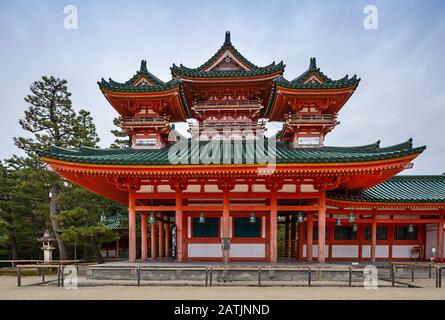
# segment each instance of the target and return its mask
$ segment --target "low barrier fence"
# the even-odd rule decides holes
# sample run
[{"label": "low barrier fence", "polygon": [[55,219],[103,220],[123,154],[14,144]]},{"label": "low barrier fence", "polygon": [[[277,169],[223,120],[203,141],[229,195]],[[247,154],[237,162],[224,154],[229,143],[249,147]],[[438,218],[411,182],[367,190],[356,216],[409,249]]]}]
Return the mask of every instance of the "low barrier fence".
[{"label": "low barrier fence", "polygon": [[396,280],[396,276],[398,269],[409,269],[411,273],[411,282],[415,282],[415,270],[427,270],[429,278],[432,278],[432,271],[435,270],[435,284],[436,288],[442,288],[442,271],[445,267],[445,264],[439,263],[441,264],[433,263],[420,263],[398,262],[392,262],[391,265],[390,270],[392,286],[394,287],[396,283],[400,283],[401,282]]}]

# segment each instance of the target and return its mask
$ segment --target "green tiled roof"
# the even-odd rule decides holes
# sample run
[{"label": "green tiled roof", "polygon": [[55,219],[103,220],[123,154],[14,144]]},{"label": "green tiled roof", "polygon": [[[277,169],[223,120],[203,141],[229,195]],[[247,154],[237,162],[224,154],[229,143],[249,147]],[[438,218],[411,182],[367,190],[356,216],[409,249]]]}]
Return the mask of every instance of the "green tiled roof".
[{"label": "green tiled roof", "polygon": [[[277,142],[276,147],[276,163],[282,164],[299,163],[312,163],[359,162],[392,159],[420,153],[426,148],[425,146],[414,148],[412,146],[411,139],[408,142],[387,148],[380,148],[378,143],[366,146],[352,147],[332,147],[308,148],[292,148],[287,143],[281,142]],[[101,149],[86,147],[74,150],[70,150],[57,147],[51,147],[49,151],[38,151],[38,154],[43,157],[59,160],[77,163],[102,164],[129,165],[170,165],[168,153],[173,144],[170,144],[163,148],[158,150],[124,149]],[[186,156],[190,161],[190,153],[191,147],[189,147],[188,152],[180,155],[183,160]],[[242,163],[247,163],[245,156],[245,148],[243,147]],[[256,157],[254,163],[259,163]],[[208,142],[200,142],[204,145]],[[221,163],[223,163],[221,151]],[[267,151],[267,144],[265,147]]]},{"label": "green tiled roof", "polygon": [[100,223],[106,227],[107,227],[113,230],[124,230],[128,229],[128,216],[126,215],[115,215],[113,216],[105,217],[101,219]]},{"label": "green tiled roof", "polygon": [[445,175],[418,176],[400,175],[392,178],[355,195],[348,195],[333,192],[329,194],[329,198],[334,199],[361,202],[414,203],[445,203]]},{"label": "green tiled roof", "polygon": [[[116,82],[110,78],[107,82],[103,77],[98,83],[101,90],[105,89],[116,92],[160,92],[165,91],[179,87],[181,83],[181,79],[173,79],[167,82],[164,82],[158,78],[148,71],[147,67],[146,60],[141,61],[140,69],[132,78],[124,83]],[[136,86],[135,83],[142,77],[146,78],[153,85],[142,85]]]},{"label": "green tiled roof", "polygon": [[255,69],[249,70],[226,70],[204,71],[197,69],[188,68],[182,65],[178,66],[174,64],[171,68],[172,75],[175,77],[178,76],[184,76],[204,78],[212,78],[235,77],[250,77],[270,74],[278,72],[283,72],[285,66],[282,60],[281,62],[277,64],[274,62],[267,66],[263,67],[259,67]]},{"label": "green tiled roof", "polygon": [[136,72],[136,74],[129,80],[124,84],[130,85],[134,84],[142,75],[144,77],[155,85],[161,85],[165,84],[163,81],[158,78],[148,71],[147,67],[146,60],[142,60],[141,63],[140,70]]},{"label": "green tiled roof", "polygon": [[260,68],[252,63],[247,59],[235,48],[231,42],[230,35],[230,31],[226,31],[225,37],[225,41],[219,50],[207,61],[199,67],[197,69],[202,71],[211,66],[214,62],[218,60],[223,53],[227,50],[228,50],[240,61],[245,65],[251,69],[256,69]]},{"label": "green tiled roof", "polygon": [[[355,75],[351,78],[347,75],[342,78],[337,80],[333,80],[325,75],[316,65],[316,59],[311,57],[309,67],[307,71],[306,71],[298,77],[290,81],[284,78],[285,77],[280,77],[274,80],[275,84],[286,88],[297,89],[332,89],[343,88],[358,85],[360,79]],[[305,82],[314,72],[324,83],[317,83],[319,82],[311,83],[313,82],[305,83]]]},{"label": "green tiled roof", "polygon": [[165,83],[157,85],[147,86],[139,85],[141,86],[136,86],[125,83],[120,83],[112,80],[111,78],[107,81],[102,78],[98,84],[101,90],[105,89],[116,92],[133,92],[137,93],[141,92],[159,92],[166,91],[171,89],[178,88],[181,83],[181,79],[173,79]]}]

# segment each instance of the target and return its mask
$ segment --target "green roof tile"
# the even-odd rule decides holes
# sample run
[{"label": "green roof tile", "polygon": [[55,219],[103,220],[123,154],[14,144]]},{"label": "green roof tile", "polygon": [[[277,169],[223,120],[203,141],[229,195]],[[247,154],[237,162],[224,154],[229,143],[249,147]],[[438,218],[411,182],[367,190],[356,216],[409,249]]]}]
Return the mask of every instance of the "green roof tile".
[{"label": "green roof tile", "polygon": [[[290,81],[283,77],[279,77],[274,80],[275,84],[282,87],[294,89],[332,89],[343,88],[358,85],[360,79],[355,75],[351,78],[347,75],[340,79],[334,80],[326,76],[316,65],[316,60],[313,56],[310,60],[309,68],[302,74],[296,78]],[[305,83],[310,76],[315,73],[324,83],[313,82]]]},{"label": "green roof tile", "polygon": [[228,50],[240,61],[245,65],[251,69],[258,69],[259,67],[254,64],[247,59],[235,48],[231,42],[230,35],[230,31],[226,31],[225,38],[225,40],[223,44],[219,50],[208,60],[203,64],[196,69],[202,71],[206,69],[219,59],[222,54],[227,50]]},{"label": "green roof tile", "polygon": [[172,75],[175,77],[180,76],[184,76],[204,78],[211,78],[234,77],[250,77],[269,74],[279,72],[283,72],[285,66],[282,60],[277,64],[274,62],[267,66],[254,69],[250,70],[225,70],[205,71],[197,69],[188,68],[182,65],[178,66],[174,64],[171,68]]},{"label": "green roof tile", "polygon": [[[397,145],[392,148],[380,148],[377,143],[365,146],[353,147],[331,147],[309,148],[292,148],[287,143],[281,142],[277,142],[276,147],[276,162],[281,164],[288,163],[322,163],[345,162],[359,162],[398,158],[404,156],[421,153],[425,148],[425,146],[414,148],[410,145],[404,144]],[[127,165],[170,165],[168,153],[173,144],[170,144],[163,148],[158,150],[124,149],[100,149],[83,147],[76,150],[69,150],[52,146],[49,151],[38,151],[40,156],[58,160],[80,163]],[[245,148],[243,148],[242,163],[248,163],[246,160]],[[191,148],[189,146],[189,152],[181,156],[190,159],[190,152]],[[205,145],[208,142],[200,142]],[[255,164],[259,160],[255,158]],[[267,151],[267,142],[265,148]]]},{"label": "green roof tile", "polygon": [[339,192],[330,192],[328,196],[330,199],[354,201],[355,202],[375,202],[398,203],[441,203],[445,202],[445,175],[418,176],[402,175],[398,176],[395,176],[388,180],[361,192],[362,193],[351,195],[352,194],[347,195]]}]

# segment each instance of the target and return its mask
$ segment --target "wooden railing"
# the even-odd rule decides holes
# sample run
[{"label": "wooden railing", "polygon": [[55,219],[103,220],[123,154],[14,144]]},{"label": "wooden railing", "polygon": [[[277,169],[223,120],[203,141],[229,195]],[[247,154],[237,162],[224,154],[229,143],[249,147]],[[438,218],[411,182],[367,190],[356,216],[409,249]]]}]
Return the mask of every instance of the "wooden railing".
[{"label": "wooden railing", "polygon": [[331,114],[311,115],[303,115],[290,114],[286,115],[286,120],[288,120],[292,122],[321,122],[319,121],[328,122],[335,122],[337,118],[337,114]]},{"label": "wooden railing", "polygon": [[211,107],[209,108],[220,107],[247,107],[262,108],[263,106],[261,100],[231,100],[223,101],[219,100],[221,101],[197,101],[193,103],[193,108],[204,108]]},{"label": "wooden railing", "polygon": [[145,124],[169,123],[169,117],[165,116],[159,116],[157,117],[123,117],[122,120],[122,125]]}]

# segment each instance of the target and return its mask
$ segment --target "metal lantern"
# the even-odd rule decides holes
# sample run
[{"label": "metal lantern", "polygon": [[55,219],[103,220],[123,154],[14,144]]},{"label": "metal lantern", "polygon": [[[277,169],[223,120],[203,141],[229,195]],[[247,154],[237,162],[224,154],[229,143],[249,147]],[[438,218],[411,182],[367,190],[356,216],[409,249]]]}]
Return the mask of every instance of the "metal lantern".
[{"label": "metal lantern", "polygon": [[249,223],[256,223],[256,215],[253,213],[250,214]]},{"label": "metal lantern", "polygon": [[204,213],[201,213],[199,219],[199,223],[204,224],[206,222]]},{"label": "metal lantern", "polygon": [[341,225],[341,220],[342,219],[338,218],[337,217],[335,225],[337,226],[341,226],[342,224]]},{"label": "metal lantern", "polygon": [[300,213],[302,212],[298,213],[297,220],[298,223],[303,223],[304,221],[304,217],[302,213]]},{"label": "metal lantern", "polygon": [[152,224],[155,222],[155,218],[153,214],[154,213],[150,214],[149,219],[148,217],[148,221],[151,225]]},{"label": "metal lantern", "polygon": [[358,225],[355,223],[354,222],[353,228],[353,232],[357,232],[358,228]]},{"label": "metal lantern", "polygon": [[411,233],[414,232],[414,226],[411,224],[409,224],[407,230],[407,232]]},{"label": "metal lantern", "polygon": [[348,217],[349,224],[350,222],[351,224],[355,222],[355,215],[351,212]]}]

